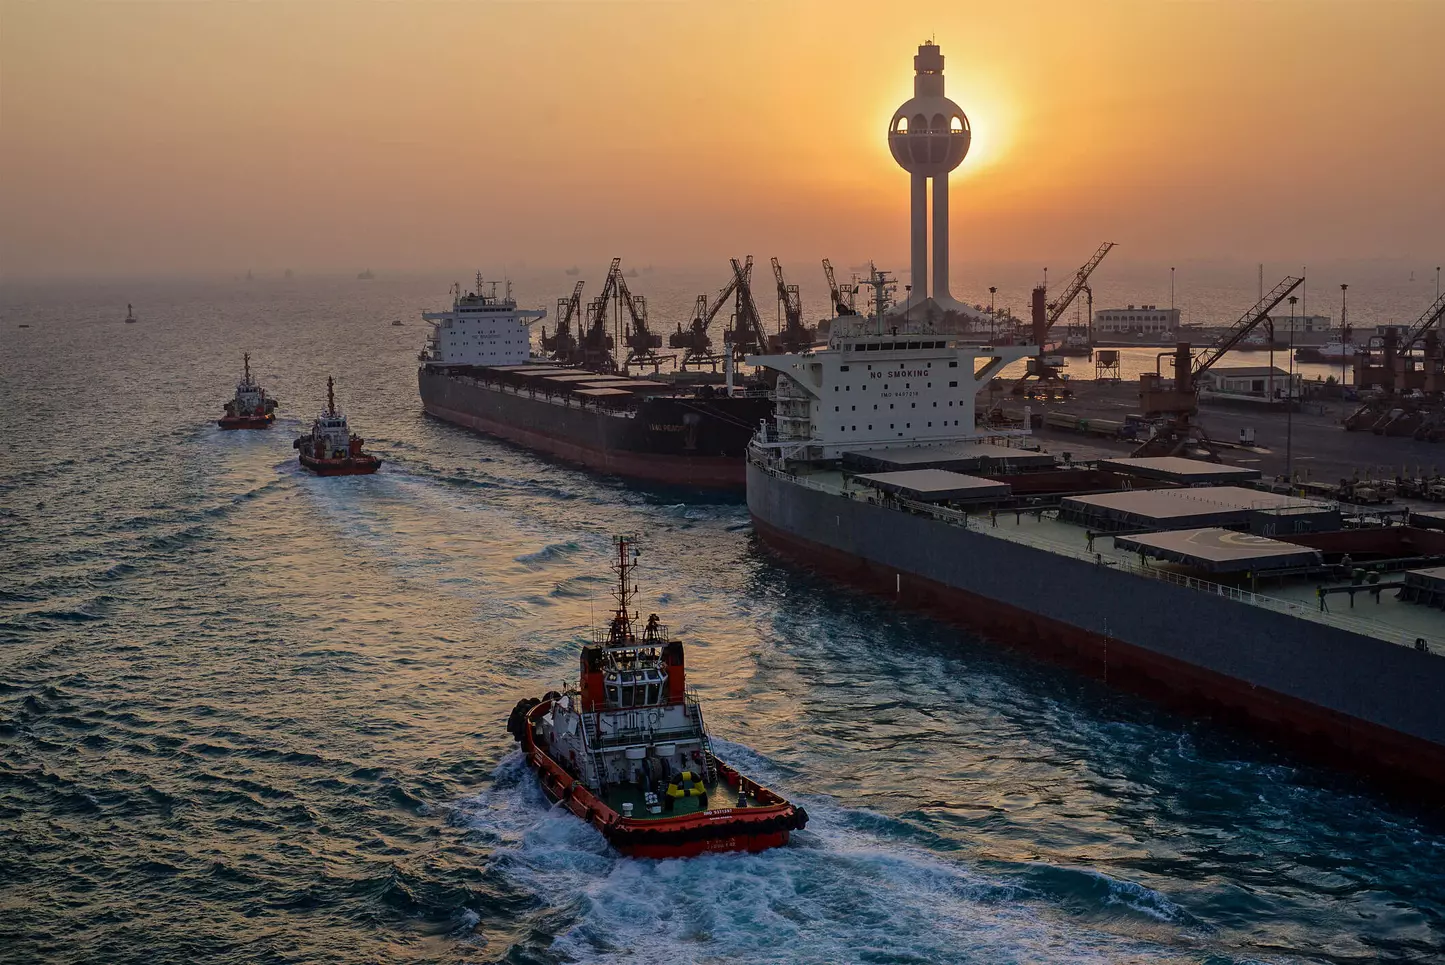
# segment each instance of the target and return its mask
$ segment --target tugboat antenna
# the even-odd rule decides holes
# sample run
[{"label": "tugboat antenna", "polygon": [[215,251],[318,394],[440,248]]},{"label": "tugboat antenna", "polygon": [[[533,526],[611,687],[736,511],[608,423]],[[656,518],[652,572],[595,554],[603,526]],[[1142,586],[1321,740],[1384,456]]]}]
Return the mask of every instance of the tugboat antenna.
[{"label": "tugboat antenna", "polygon": [[249,353],[243,353],[243,382],[250,383],[249,368]]},{"label": "tugboat antenna", "polygon": [[334,381],[332,377],[328,376],[328,412],[330,416],[335,417],[336,411],[334,401]]}]

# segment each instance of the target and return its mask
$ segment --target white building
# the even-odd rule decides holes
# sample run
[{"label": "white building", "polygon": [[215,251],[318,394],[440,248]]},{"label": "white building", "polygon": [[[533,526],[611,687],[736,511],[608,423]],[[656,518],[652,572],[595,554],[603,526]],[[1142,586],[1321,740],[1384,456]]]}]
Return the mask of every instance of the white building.
[{"label": "white building", "polygon": [[1177,331],[1180,323],[1180,310],[1160,308],[1154,305],[1129,306],[1125,308],[1099,310],[1095,312],[1094,329],[1096,334],[1113,333],[1138,333],[1157,334]]},{"label": "white building", "polygon": [[[1200,376],[1199,383],[1202,396],[1247,397],[1261,399],[1284,399],[1291,396],[1299,399],[1302,377],[1300,373],[1291,374],[1285,370],[1277,367],[1259,366],[1248,367],[1212,368]],[[1289,391],[1293,382],[1293,392]]]}]

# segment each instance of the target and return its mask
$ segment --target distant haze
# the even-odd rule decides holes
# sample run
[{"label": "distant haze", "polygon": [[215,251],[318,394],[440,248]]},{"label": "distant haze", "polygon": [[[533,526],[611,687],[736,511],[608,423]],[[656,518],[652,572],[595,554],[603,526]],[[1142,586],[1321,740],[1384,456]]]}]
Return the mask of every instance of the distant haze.
[{"label": "distant haze", "polygon": [[1261,260],[1402,259],[1432,267],[1445,257],[1445,2],[1215,0],[1201,3],[1123,2],[768,3],[24,3],[0,0],[0,273],[10,276],[270,271],[413,271],[449,266],[588,265],[617,253],[637,265],[704,265],[747,252],[850,264],[872,257],[901,269],[906,261],[907,177],[890,158],[883,133],[894,108],[910,95],[914,49],[932,35],[946,54],[948,92],[971,117],[975,147],[953,178],[953,261],[1081,263],[1101,240],[1118,241],[1120,258]]}]

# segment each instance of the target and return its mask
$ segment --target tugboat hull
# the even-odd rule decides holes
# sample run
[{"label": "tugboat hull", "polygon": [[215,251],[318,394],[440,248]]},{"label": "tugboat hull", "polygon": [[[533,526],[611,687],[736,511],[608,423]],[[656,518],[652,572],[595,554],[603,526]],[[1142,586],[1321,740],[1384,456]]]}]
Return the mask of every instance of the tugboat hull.
[{"label": "tugboat hull", "polygon": [[299,458],[302,467],[319,476],[338,476],[371,474],[377,472],[382,462],[377,457],[365,456],[342,459],[319,459],[302,453]]},{"label": "tugboat hull", "polygon": [[218,420],[219,427],[224,430],[240,430],[269,429],[274,423],[274,415],[268,413],[263,416],[225,416]]},{"label": "tugboat hull", "polygon": [[764,803],[749,807],[717,808],[676,817],[627,818],[615,811],[547,754],[535,741],[536,723],[552,708],[552,700],[543,700],[532,706],[525,700],[514,713],[513,733],[520,740],[529,766],[537,772],[545,795],[597,829],[617,851],[629,857],[663,859],[693,857],[707,853],[730,852],[759,852],[788,844],[792,831],[805,828],[808,818],[805,810],[743,776],[736,769],[714,757],[710,758],[721,779],[734,789],[741,789]]}]

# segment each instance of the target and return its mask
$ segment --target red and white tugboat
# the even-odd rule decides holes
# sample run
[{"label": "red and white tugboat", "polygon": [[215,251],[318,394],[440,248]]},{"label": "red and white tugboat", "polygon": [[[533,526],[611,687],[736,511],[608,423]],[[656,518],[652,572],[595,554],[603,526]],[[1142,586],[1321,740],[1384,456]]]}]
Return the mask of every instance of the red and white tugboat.
[{"label": "red and white tugboat", "polygon": [[276,400],[267,397],[263,388],[254,381],[249,370],[249,354],[243,354],[243,379],[237,383],[234,399],[224,404],[225,415],[217,421],[221,429],[266,429],[273,425]]},{"label": "red and white tugboat", "polygon": [[302,466],[320,476],[354,475],[375,473],[381,464],[381,459],[361,451],[365,440],[350,432],[346,416],[337,410],[334,400],[334,380],[329,376],[327,381],[328,397],[327,408],[314,421],[310,432],[297,438],[292,445],[299,450],[299,459]]},{"label": "red and white tugboat", "polygon": [[614,569],[618,575],[617,607],[607,630],[581,651],[581,685],[517,703],[507,727],[521,744],[529,765],[537,770],[545,794],[600,831],[619,852],[632,857],[681,858],[708,852],[759,851],[787,844],[792,831],[806,826],[806,812],[714,756],[697,697],[686,685],[682,642],[671,639],[656,613],[635,633],[629,577],[637,555],[630,541],[619,538]]}]

